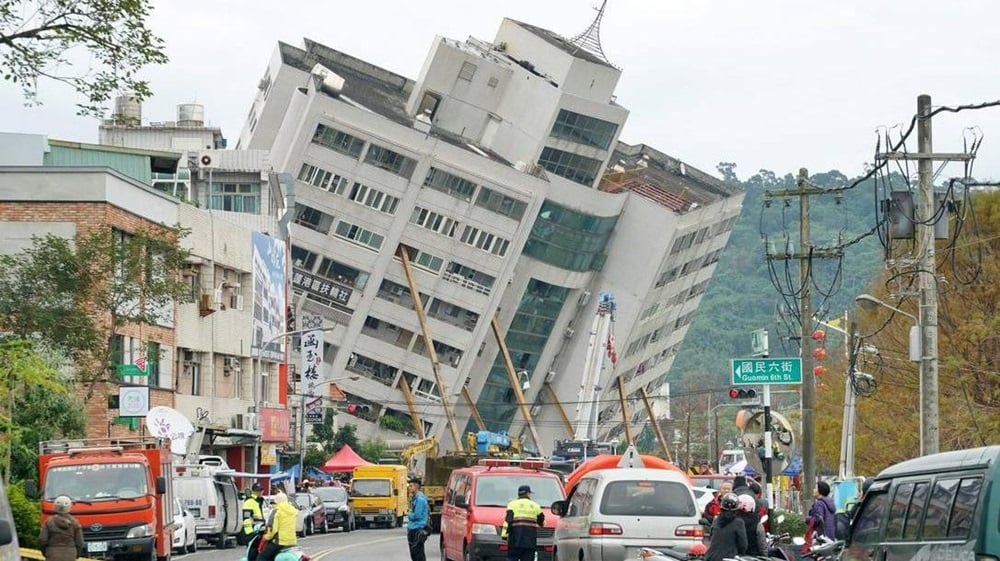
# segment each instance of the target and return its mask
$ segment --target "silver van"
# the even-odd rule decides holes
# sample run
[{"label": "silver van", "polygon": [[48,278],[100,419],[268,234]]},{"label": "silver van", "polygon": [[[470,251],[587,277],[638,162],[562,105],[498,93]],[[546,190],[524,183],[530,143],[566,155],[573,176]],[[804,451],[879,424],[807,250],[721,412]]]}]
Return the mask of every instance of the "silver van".
[{"label": "silver van", "polygon": [[173,480],[174,495],[179,498],[184,507],[194,515],[197,537],[214,544],[220,549],[228,547],[242,529],[242,504],[232,475],[212,466],[175,466],[175,474]]},{"label": "silver van", "polygon": [[566,500],[553,503],[551,512],[561,516],[555,531],[555,561],[623,561],[627,559],[637,559],[642,548],[687,550],[691,545],[704,539],[704,531],[699,522],[700,516],[687,475],[678,471],[652,468],[613,468],[593,471],[581,478]]},{"label": "silver van", "polygon": [[15,527],[12,512],[3,485],[0,485],[0,560],[5,561],[21,561],[20,551]]}]

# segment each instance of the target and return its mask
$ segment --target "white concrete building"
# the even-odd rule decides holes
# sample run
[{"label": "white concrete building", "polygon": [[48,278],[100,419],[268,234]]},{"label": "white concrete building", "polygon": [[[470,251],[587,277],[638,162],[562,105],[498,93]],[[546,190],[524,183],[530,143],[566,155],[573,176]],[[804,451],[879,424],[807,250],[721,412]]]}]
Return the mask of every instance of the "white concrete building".
[{"label": "white concrete building", "polygon": [[[465,384],[489,430],[523,432],[512,386],[489,325],[497,316],[515,368],[531,380],[527,398],[538,435],[537,450],[550,454],[553,441],[572,436],[558,408],[573,422],[580,389],[588,333],[599,292],[612,292],[618,300],[615,334],[619,363],[602,374],[600,387],[601,439],[619,436],[625,424],[609,391],[621,376],[630,400],[630,422],[641,422],[639,390],[655,393],[664,380],[740,210],[743,194],[645,145],[631,146],[617,141],[629,112],[615,102],[614,90],[621,73],[584,39],[574,42],[528,24],[505,19],[493,41],[436,38],[416,82],[307,39],[303,50],[280,42],[266,70],[237,147],[269,150],[274,169],[296,175],[296,221],[291,234],[296,312],[319,314],[338,327],[327,336],[327,371],[332,377],[355,371],[362,379],[342,384],[362,435],[383,431],[411,432],[411,416],[417,414],[431,433],[448,435],[441,398],[454,404],[461,431],[477,429],[468,406],[455,394]],[[412,257],[447,389],[437,387],[397,253],[402,246]],[[404,380],[415,390],[416,400],[409,404],[399,383]],[[446,435],[445,448],[456,445]]]}]

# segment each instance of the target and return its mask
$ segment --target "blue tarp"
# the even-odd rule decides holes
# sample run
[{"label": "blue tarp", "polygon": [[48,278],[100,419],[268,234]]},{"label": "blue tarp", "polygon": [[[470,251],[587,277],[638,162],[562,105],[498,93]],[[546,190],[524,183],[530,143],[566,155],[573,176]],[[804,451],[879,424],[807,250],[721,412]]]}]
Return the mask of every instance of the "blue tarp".
[{"label": "blue tarp", "polygon": [[314,467],[311,467],[306,470],[306,477],[313,479],[317,479],[325,481],[333,481],[333,476]]},{"label": "blue tarp", "polygon": [[797,476],[801,474],[802,470],[802,460],[799,456],[798,458],[794,458],[787,468],[781,472],[781,475],[790,476]]},{"label": "blue tarp", "polygon": [[299,469],[298,465],[295,465],[290,468],[284,471],[277,473],[271,475],[271,479],[272,483],[277,483],[286,479],[299,480]]}]

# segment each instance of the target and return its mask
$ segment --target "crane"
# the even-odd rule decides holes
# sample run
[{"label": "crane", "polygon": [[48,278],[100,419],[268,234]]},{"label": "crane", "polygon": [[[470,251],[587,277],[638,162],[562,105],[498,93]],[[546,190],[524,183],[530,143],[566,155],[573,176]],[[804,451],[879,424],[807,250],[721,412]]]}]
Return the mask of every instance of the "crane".
[{"label": "crane", "polygon": [[595,403],[599,396],[601,375],[606,357],[610,359],[613,366],[617,359],[614,343],[613,325],[616,308],[616,300],[610,292],[600,292],[598,306],[592,325],[588,342],[586,360],[577,402],[575,424],[575,439],[596,442],[597,420],[598,408]]}]

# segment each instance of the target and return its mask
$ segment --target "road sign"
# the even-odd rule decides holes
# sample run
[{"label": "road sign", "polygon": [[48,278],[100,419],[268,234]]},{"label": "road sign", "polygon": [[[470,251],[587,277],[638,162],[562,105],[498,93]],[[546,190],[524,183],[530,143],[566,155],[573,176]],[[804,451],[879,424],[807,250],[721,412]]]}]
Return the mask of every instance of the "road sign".
[{"label": "road sign", "polygon": [[324,412],[323,401],[321,397],[311,398],[306,402],[305,415],[305,424],[321,424],[323,421]]},{"label": "road sign", "polygon": [[800,357],[793,358],[740,358],[731,360],[732,385],[773,384],[802,384],[802,366]]},{"label": "road sign", "polygon": [[147,376],[148,374],[136,364],[119,364],[115,366],[117,376]]}]

